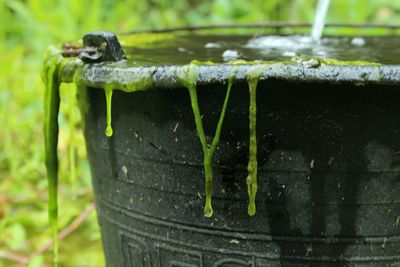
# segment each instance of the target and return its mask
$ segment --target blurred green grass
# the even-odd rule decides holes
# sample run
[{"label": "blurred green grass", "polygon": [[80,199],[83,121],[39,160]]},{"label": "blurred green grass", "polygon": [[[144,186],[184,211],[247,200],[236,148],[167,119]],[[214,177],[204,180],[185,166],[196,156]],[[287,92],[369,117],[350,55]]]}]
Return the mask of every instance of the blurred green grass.
[{"label": "blurred green grass", "polygon": [[[47,181],[45,176],[42,127],[43,119],[43,86],[39,75],[45,49],[50,45],[79,38],[86,32],[99,29],[117,32],[187,25],[271,21],[312,22],[316,1],[308,0],[209,0],[205,1],[197,0],[188,1],[182,0],[127,0],[123,1],[101,0],[0,0],[0,199],[0,266],[14,266],[18,261],[7,259],[6,253],[14,253],[25,257],[51,240],[47,220]],[[61,160],[60,183],[60,229],[65,228],[93,202],[89,169],[81,131],[80,119],[75,103],[75,88],[71,85],[62,85],[62,103],[60,121],[60,133],[59,156]],[[60,243],[60,266],[103,266],[104,262],[101,250],[101,242],[95,215],[93,212],[78,229]],[[334,0],[326,21],[335,22],[400,23],[400,1],[386,0]],[[30,259],[28,266],[51,266],[51,250]]]}]

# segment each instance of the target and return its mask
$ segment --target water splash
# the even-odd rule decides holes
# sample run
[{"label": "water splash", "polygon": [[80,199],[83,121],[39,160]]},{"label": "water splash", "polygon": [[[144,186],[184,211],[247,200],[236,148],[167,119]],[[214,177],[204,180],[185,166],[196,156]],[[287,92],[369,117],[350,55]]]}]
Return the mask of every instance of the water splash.
[{"label": "water splash", "polygon": [[323,31],[325,26],[325,21],[328,10],[330,4],[330,0],[319,0],[317,5],[315,17],[314,21],[313,26],[311,37],[314,42],[319,42],[322,36]]}]

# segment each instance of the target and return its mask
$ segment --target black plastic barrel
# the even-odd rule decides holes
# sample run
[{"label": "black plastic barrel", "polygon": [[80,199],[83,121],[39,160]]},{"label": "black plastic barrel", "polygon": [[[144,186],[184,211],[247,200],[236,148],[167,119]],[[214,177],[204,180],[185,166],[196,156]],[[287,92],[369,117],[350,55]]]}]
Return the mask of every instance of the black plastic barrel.
[{"label": "black plastic barrel", "polygon": [[[164,89],[158,88],[134,93],[114,92],[112,109],[113,137],[105,137],[106,117],[104,90],[87,87],[89,108],[84,119],[86,126],[85,135],[92,172],[97,209],[107,266],[157,267],[280,266],[399,266],[400,262],[400,89],[392,85],[373,85],[357,86],[353,83],[297,82],[270,79],[259,83],[257,94],[257,131],[259,172],[256,215],[252,218],[247,215],[248,196],[245,180],[247,173],[249,129],[248,124],[248,84],[242,80],[234,84],[214,162],[213,217],[207,218],[203,216],[204,198],[203,153],[196,130],[187,88]],[[197,87],[206,136],[213,137],[226,90],[226,84],[209,83]]]}]

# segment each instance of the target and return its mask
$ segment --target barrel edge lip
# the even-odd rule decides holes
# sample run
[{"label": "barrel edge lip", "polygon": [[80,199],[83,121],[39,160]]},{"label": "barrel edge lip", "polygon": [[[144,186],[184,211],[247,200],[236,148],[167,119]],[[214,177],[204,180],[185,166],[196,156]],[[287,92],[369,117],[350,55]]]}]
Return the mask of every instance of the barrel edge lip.
[{"label": "barrel edge lip", "polygon": [[[255,66],[263,66],[264,70],[260,78],[262,80],[276,79],[291,82],[322,83],[352,83],[359,86],[372,84],[395,85],[400,84],[400,65],[378,65],[374,63],[363,65],[322,64],[314,68],[307,67],[300,63],[276,62],[262,62],[250,64],[215,64],[211,65],[203,64],[199,64],[199,73],[197,84],[226,83],[230,76],[234,67],[235,69],[235,82],[246,80],[248,71]],[[91,87],[102,88],[106,85],[111,83],[115,85],[116,89],[124,91],[130,91],[123,89],[144,79],[151,79],[151,88],[155,87],[160,88],[176,88],[183,87],[177,73],[188,65],[178,66],[174,65],[158,66],[131,66],[127,67],[123,62],[108,64],[99,64],[85,65],[80,72],[79,77],[79,81]],[[144,90],[149,88],[141,88]]]}]

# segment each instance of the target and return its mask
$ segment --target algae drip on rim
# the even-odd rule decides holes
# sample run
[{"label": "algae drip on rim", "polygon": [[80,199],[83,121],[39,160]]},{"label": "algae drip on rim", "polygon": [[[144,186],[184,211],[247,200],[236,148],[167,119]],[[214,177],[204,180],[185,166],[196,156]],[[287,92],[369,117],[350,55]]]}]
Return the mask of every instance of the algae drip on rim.
[{"label": "algae drip on rim", "polygon": [[[257,103],[256,98],[259,79],[267,79],[269,75],[290,80],[303,79],[307,68],[318,68],[322,66],[368,66],[377,76],[367,76],[360,70],[360,79],[372,78],[379,82],[384,77],[380,63],[392,63],[398,50],[390,50],[390,56],[387,56],[387,45],[400,44],[399,38],[378,45],[382,53],[368,53],[371,48],[368,44],[377,44],[374,38],[366,39],[366,45],[362,47],[354,47],[349,38],[336,40],[324,39],[314,47],[310,48],[307,44],[298,43],[293,47],[286,47],[282,50],[277,49],[289,41],[295,44],[299,37],[286,38],[268,36],[267,39],[224,35],[220,37],[211,35],[184,34],[180,35],[161,35],[151,38],[142,37],[145,45],[135,38],[135,45],[130,45],[128,36],[122,36],[121,44],[125,42],[124,50],[129,51],[128,60],[108,64],[84,64],[78,59],[66,59],[61,56],[61,51],[53,48],[49,49],[44,65],[42,75],[46,85],[45,104],[45,122],[44,129],[47,173],[49,188],[49,220],[54,241],[55,261],[57,263],[57,224],[58,212],[57,201],[58,167],[57,149],[58,137],[58,117],[60,101],[59,87],[62,82],[75,82],[79,92],[87,88],[103,88],[106,107],[106,120],[105,135],[110,138],[113,134],[112,121],[112,98],[114,89],[129,93],[163,87],[170,88],[185,87],[188,92],[195,125],[202,149],[206,198],[204,210],[204,216],[209,217],[213,216],[212,199],[213,160],[221,135],[225,114],[229,112],[229,99],[236,80],[247,81],[249,93],[249,159],[247,167],[248,174],[246,178],[248,197],[248,215],[253,216],[256,212],[257,174]],[[219,82],[228,82],[215,133],[210,144],[206,140],[197,92],[197,81],[210,83],[210,79],[204,81],[201,68],[221,67],[225,73]],[[227,48],[236,49],[240,60],[228,61],[222,56]],[[85,99],[79,99],[81,112],[85,112]],[[307,59],[313,59],[319,64],[307,66]],[[291,66],[299,71],[288,72]],[[282,71],[269,74],[274,68]],[[310,56],[316,54],[320,56],[317,60]],[[345,79],[355,79],[347,76],[339,76]],[[316,74],[311,70],[310,77]],[[354,48],[351,53],[349,48]]]},{"label": "algae drip on rim", "polygon": [[212,189],[213,171],[212,164],[214,155],[220,139],[220,136],[224,118],[229,99],[234,77],[234,72],[233,70],[228,79],[228,84],[225,99],[222,108],[220,116],[211,145],[207,143],[198,102],[196,83],[198,78],[199,72],[198,64],[202,63],[194,61],[181,70],[181,72],[177,75],[189,92],[193,113],[197,131],[203,150],[203,161],[205,177],[205,185],[206,201],[204,209],[204,216],[209,217],[213,216],[212,199]]}]

